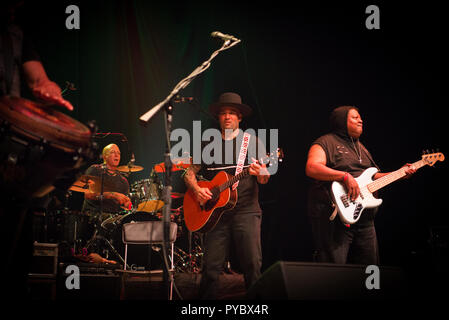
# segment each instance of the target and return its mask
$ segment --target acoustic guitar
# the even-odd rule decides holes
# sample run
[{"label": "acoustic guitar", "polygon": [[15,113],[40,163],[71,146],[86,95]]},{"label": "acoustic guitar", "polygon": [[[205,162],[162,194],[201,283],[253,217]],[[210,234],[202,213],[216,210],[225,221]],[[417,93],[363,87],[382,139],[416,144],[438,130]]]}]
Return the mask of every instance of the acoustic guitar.
[{"label": "acoustic guitar", "polygon": [[[198,185],[203,188],[209,188],[212,194],[212,198],[205,203],[201,205],[197,200],[192,189],[188,189],[184,197],[183,205],[185,222],[187,229],[195,233],[195,231],[203,233],[208,232],[213,229],[223,214],[225,212],[235,207],[238,197],[237,188],[232,191],[232,186],[238,181],[249,174],[249,166],[241,171],[238,175],[233,176],[221,170],[211,181],[198,181]],[[282,162],[283,156],[283,152],[279,147],[277,150],[269,154],[265,158],[259,159],[259,163],[269,166],[273,165],[278,162]]]}]

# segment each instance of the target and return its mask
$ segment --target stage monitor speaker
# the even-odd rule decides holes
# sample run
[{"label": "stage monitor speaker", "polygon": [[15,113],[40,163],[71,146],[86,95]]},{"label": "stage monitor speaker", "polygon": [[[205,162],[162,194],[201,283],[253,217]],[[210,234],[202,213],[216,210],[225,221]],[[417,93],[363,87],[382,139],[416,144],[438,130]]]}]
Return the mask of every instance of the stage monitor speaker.
[{"label": "stage monitor speaker", "polygon": [[[278,300],[326,300],[349,299],[378,299],[401,298],[406,294],[406,285],[403,273],[400,268],[380,266],[377,273],[379,277],[374,280],[375,272],[367,270],[367,266],[319,263],[293,262],[278,261],[266,270],[259,279],[248,291],[248,298],[253,299]],[[373,288],[373,285],[379,286]]]}]

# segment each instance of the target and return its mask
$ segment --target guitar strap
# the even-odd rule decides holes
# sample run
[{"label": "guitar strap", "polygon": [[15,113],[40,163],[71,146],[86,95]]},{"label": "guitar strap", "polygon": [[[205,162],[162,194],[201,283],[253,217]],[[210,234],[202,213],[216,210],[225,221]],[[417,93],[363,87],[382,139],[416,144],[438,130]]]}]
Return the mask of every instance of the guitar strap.
[{"label": "guitar strap", "polygon": [[336,205],[335,204],[331,205],[335,208],[334,209],[330,217],[329,218],[330,221],[334,220],[337,214],[338,210]]},{"label": "guitar strap", "polygon": [[[237,175],[242,172],[249,144],[250,138],[251,137],[249,133],[245,132],[243,136],[242,143],[240,149],[239,155],[236,168],[235,175]],[[238,187],[239,180],[237,180],[232,186],[232,190],[234,190]]]}]

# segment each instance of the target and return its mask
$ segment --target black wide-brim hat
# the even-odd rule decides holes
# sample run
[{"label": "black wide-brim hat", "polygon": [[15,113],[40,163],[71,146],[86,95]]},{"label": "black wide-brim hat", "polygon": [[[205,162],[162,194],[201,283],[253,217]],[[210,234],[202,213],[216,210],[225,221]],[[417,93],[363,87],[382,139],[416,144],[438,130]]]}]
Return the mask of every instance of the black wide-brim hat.
[{"label": "black wide-brim hat", "polygon": [[222,107],[233,107],[237,109],[242,113],[242,117],[246,117],[252,114],[252,108],[245,104],[242,104],[242,100],[239,94],[231,92],[227,92],[220,95],[218,101],[210,105],[209,110],[214,117],[218,117],[219,112]]}]

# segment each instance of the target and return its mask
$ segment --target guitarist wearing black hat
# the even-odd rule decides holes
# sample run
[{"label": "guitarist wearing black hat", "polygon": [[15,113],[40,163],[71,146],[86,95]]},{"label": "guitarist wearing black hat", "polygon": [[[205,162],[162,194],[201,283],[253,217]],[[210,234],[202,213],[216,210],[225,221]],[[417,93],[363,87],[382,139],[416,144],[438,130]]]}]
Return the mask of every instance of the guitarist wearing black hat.
[{"label": "guitarist wearing black hat", "polygon": [[[237,197],[235,205],[232,209],[225,211],[213,227],[205,233],[204,255],[200,294],[201,299],[218,299],[217,291],[219,276],[223,269],[231,245],[234,245],[236,255],[244,275],[246,288],[250,287],[259,278],[262,261],[261,242],[260,233],[262,212],[258,200],[258,184],[266,184],[270,177],[265,165],[259,163],[253,156],[250,164],[248,159],[252,154],[265,155],[265,148],[256,136],[247,136],[239,127],[242,118],[251,115],[251,108],[243,104],[239,95],[235,93],[223,93],[219,98],[218,102],[210,106],[210,110],[220,124],[221,134],[222,159],[221,163],[206,164],[203,158],[201,164],[194,164],[189,167],[184,177],[187,187],[193,191],[194,198],[202,205],[212,198],[213,194],[209,188],[200,187],[196,178],[196,174],[200,174],[208,180],[212,180],[221,170],[232,176],[236,175],[236,168],[241,167],[249,169],[249,174],[239,180],[237,185],[230,187],[237,189]],[[246,157],[239,164],[238,159],[246,150]],[[247,150],[243,147],[248,138]],[[232,158],[227,153],[232,152]]]}]

